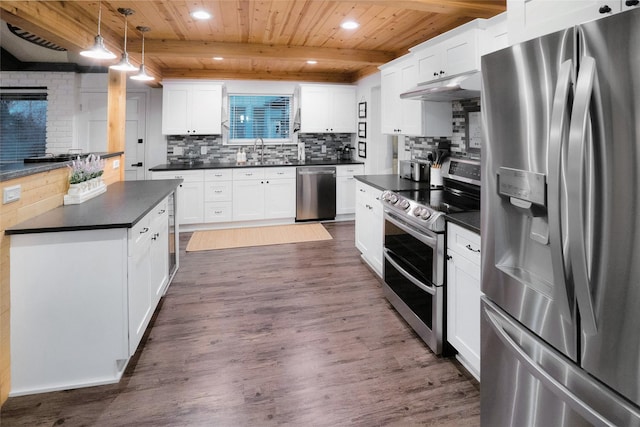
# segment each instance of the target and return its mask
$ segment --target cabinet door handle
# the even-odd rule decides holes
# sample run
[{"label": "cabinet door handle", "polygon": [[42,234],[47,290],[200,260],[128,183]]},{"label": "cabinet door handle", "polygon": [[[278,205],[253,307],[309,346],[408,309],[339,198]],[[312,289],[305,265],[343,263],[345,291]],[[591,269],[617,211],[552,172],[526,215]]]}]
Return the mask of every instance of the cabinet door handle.
[{"label": "cabinet door handle", "polygon": [[480,253],[481,252],[480,249],[473,249],[469,243],[468,245],[467,243],[466,248],[469,250],[476,253]]},{"label": "cabinet door handle", "polygon": [[613,10],[607,5],[603,5],[603,6],[599,8],[599,13],[603,14],[611,12]]},{"label": "cabinet door handle", "polygon": [[448,261],[453,259],[454,258],[450,255],[446,255],[446,260]]},{"label": "cabinet door handle", "polygon": [[625,5],[630,7],[633,6],[637,6],[640,2],[640,0],[626,0]]},{"label": "cabinet door handle", "polygon": [[140,234],[143,234],[149,231],[149,228],[145,227],[140,231]]},{"label": "cabinet door handle", "polygon": [[165,213],[167,211],[164,209],[161,210],[157,213],[160,215]]}]

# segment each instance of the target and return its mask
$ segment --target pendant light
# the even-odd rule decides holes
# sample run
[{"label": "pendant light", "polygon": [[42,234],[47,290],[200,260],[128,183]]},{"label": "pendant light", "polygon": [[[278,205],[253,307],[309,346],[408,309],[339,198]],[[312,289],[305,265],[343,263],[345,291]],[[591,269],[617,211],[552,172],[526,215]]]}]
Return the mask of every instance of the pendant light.
[{"label": "pendant light", "polygon": [[98,33],[95,37],[94,44],[90,49],[80,52],[80,55],[91,58],[96,59],[115,59],[116,55],[107,49],[104,45],[104,41],[100,33],[101,19],[101,2],[99,2],[98,29]]},{"label": "pendant light", "polygon": [[127,41],[127,17],[133,14],[135,12],[131,9],[127,8],[118,8],[118,12],[125,16],[124,33],[124,50],[122,54],[120,62],[109,67],[111,69],[128,72],[135,71],[138,69],[130,63],[129,60],[128,53],[126,49]]},{"label": "pendant light", "polygon": [[145,38],[145,33],[151,30],[149,27],[139,26],[136,29],[142,33],[142,47],[141,64],[139,70],[137,74],[130,77],[131,79],[141,81],[149,81],[154,80],[154,77],[147,74],[146,72],[144,60]]}]

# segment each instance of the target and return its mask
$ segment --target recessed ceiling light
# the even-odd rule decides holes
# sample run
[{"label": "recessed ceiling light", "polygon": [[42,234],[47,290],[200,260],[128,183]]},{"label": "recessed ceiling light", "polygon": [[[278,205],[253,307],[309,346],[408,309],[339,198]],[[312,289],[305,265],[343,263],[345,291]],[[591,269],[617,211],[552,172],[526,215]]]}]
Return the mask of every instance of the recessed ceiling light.
[{"label": "recessed ceiling light", "polygon": [[341,28],[350,30],[355,29],[359,27],[359,25],[357,22],[350,20],[346,21],[345,21],[341,24]]},{"label": "recessed ceiling light", "polygon": [[212,59],[216,61],[221,61],[225,58],[217,56],[212,58]]},{"label": "recessed ceiling light", "polygon": [[315,60],[307,60],[307,62],[306,60],[307,64],[317,64],[317,61]]},{"label": "recessed ceiling light", "polygon": [[205,11],[201,10],[197,11],[195,11],[191,13],[191,16],[196,19],[201,20],[211,19],[211,14]]}]

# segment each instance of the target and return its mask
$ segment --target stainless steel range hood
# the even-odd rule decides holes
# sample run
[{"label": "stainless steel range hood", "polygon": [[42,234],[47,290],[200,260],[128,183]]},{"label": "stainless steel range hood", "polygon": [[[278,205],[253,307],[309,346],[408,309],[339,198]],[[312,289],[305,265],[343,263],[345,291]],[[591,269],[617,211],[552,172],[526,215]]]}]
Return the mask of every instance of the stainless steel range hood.
[{"label": "stainless steel range hood", "polygon": [[399,95],[403,99],[414,99],[418,100],[447,102],[452,101],[480,97],[481,79],[481,75],[479,71],[474,71],[440,79],[420,84]]}]

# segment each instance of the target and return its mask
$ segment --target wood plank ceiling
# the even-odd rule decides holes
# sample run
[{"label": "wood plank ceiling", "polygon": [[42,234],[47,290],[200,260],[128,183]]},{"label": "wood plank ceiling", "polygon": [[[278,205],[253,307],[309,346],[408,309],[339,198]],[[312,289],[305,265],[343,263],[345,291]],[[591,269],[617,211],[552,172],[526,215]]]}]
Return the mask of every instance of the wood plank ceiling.
[{"label": "wood plank ceiling", "polygon": [[[128,32],[127,49],[132,63],[137,66],[141,59],[141,33],[136,30],[137,25],[149,27],[152,31],[145,33],[145,64],[148,72],[159,80],[167,78],[253,79],[314,81],[323,82],[353,82],[376,71],[378,66],[407,53],[409,48],[476,18],[489,18],[506,10],[506,0],[410,0],[398,1],[376,0],[327,1],[319,0],[216,0],[165,1],[143,0],[116,1],[104,0],[102,4],[101,33],[108,48],[119,56],[123,49],[124,20],[117,8],[131,8],[135,13],[128,17]],[[92,45],[97,31],[99,5],[97,1],[21,1],[1,0],[0,16],[4,21],[22,28],[77,53]],[[211,19],[199,22],[189,14],[196,10],[205,10],[212,15]],[[344,30],[339,25],[346,20],[354,20],[361,25],[355,30]],[[308,64],[306,60],[316,60],[317,64]]]}]

